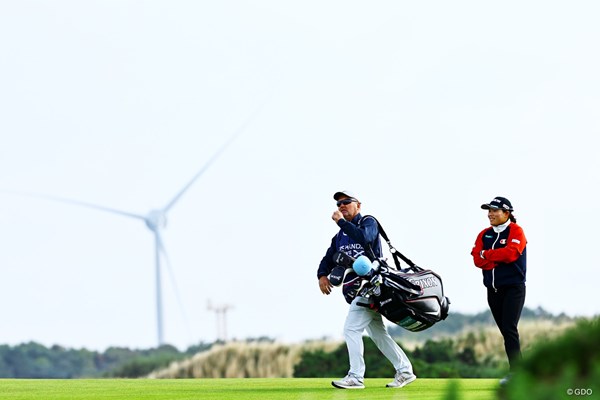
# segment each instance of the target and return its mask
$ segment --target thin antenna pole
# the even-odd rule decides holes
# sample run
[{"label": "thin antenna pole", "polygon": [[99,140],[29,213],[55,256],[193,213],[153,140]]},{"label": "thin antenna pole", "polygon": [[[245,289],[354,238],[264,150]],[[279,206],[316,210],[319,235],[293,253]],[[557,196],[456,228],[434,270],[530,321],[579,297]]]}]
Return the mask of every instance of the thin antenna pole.
[{"label": "thin antenna pole", "polygon": [[234,306],[225,304],[221,305],[217,305],[213,306],[209,299],[207,310],[215,312],[216,316],[217,328],[217,340],[224,342],[228,340],[227,336],[227,332],[226,313]]}]

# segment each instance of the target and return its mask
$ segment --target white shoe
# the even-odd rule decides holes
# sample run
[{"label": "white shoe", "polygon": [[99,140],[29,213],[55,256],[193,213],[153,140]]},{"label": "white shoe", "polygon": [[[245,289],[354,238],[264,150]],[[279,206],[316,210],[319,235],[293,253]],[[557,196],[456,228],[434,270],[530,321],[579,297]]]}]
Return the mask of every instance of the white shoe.
[{"label": "white shoe", "polygon": [[391,382],[386,385],[386,387],[393,388],[400,388],[405,386],[417,379],[416,375],[412,373],[408,372],[397,372],[394,381]]},{"label": "white shoe", "polygon": [[340,380],[336,381],[332,381],[332,385],[337,388],[346,389],[364,389],[365,387],[363,383],[362,379],[358,378],[355,376],[350,374]]}]

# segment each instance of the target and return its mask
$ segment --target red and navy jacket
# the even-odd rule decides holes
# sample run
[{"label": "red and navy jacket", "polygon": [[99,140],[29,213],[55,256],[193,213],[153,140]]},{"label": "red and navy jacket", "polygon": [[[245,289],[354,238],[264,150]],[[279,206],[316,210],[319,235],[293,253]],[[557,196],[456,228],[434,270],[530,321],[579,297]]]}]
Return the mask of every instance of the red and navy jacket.
[{"label": "red and navy jacket", "polygon": [[502,232],[496,232],[493,227],[487,228],[480,232],[471,253],[473,257],[475,266],[482,269],[483,275],[483,282],[486,287],[496,289],[501,287],[515,285],[525,283],[526,279],[526,246],[527,242],[522,228],[515,223],[510,222]]}]

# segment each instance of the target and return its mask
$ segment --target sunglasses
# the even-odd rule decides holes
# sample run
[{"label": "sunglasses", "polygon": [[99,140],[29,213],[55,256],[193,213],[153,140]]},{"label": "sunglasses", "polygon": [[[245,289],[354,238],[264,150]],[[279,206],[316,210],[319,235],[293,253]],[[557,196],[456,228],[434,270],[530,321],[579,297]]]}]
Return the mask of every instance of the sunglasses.
[{"label": "sunglasses", "polygon": [[348,205],[352,203],[353,202],[357,202],[357,200],[355,199],[345,199],[337,201],[337,207],[340,207],[342,205]]}]

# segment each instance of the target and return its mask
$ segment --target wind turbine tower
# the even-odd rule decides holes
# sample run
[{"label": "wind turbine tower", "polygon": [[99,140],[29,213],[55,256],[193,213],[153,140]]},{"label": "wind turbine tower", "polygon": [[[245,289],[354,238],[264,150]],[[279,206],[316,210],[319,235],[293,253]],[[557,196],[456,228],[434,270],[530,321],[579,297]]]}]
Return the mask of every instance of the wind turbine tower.
[{"label": "wind turbine tower", "polygon": [[[13,194],[46,199],[85,207],[133,218],[144,221],[146,226],[153,233],[155,246],[154,244],[156,290],[156,313],[157,337],[159,346],[165,344],[164,338],[163,317],[162,292],[161,258],[165,261],[173,280],[173,284],[175,285],[174,278],[163,242],[161,232],[166,226],[167,220],[167,214],[184,194],[194,183],[215,161],[247,126],[250,122],[260,110],[262,106],[254,112],[218,150],[181,190],[162,208],[149,211],[147,214],[143,215],[111,208],[86,202],[59,197],[39,194],[1,190],[4,192]],[[175,286],[176,296],[178,296],[177,289]]]},{"label": "wind turbine tower", "polygon": [[[254,111],[244,122],[193,177],[164,207],[150,211],[145,215],[133,213],[85,202],[53,196],[12,191],[0,190],[2,192],[40,198],[87,207],[144,221],[146,226],[153,233],[155,245],[154,253],[155,257],[156,297],[156,309],[157,337],[159,346],[165,344],[164,338],[163,321],[162,292],[161,261],[161,256],[163,256],[173,280],[175,287],[174,277],[162,239],[161,232],[166,226],[167,218],[167,214],[184,194],[227,148],[247,127],[251,122],[260,112],[269,99],[267,99],[258,107]],[[224,325],[224,315],[231,306],[222,306],[219,312],[223,317],[223,327]],[[225,328],[223,328],[223,335],[226,335]],[[176,295],[178,296],[177,289],[175,286]]]}]

